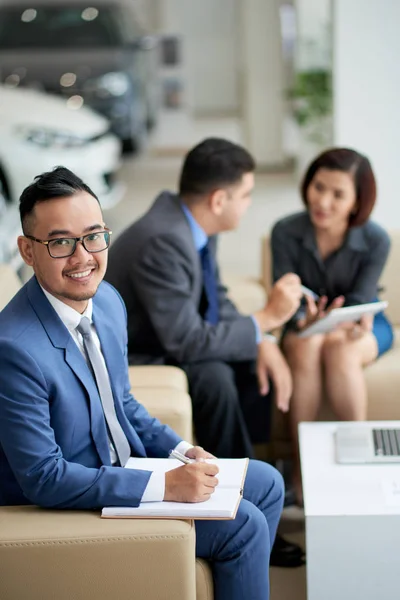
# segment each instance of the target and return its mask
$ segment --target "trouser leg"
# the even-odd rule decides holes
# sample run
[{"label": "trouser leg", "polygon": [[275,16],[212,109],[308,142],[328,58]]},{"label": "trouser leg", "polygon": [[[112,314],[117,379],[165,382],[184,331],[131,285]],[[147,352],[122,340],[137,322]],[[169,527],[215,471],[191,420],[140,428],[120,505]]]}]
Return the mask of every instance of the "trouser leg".
[{"label": "trouser leg", "polygon": [[247,429],[239,399],[235,378],[235,373],[231,366],[223,362],[215,361],[205,362],[186,365],[181,365],[187,374],[189,385],[189,391],[192,402],[195,432],[198,443],[210,452],[221,458],[231,457],[251,457],[253,453],[251,441]]},{"label": "trouser leg", "polygon": [[244,489],[244,497],[240,504],[236,518],[229,521],[196,521],[196,555],[210,560],[213,573],[215,600],[269,600],[269,558],[283,506],[284,488],[282,477],[272,466],[257,461],[250,461]]},{"label": "trouser leg", "polygon": [[273,396],[272,385],[270,381],[271,390],[266,397],[260,395],[255,362],[246,361],[248,362],[229,363],[234,371],[237,390],[242,411],[249,435],[252,443],[265,443],[270,440],[272,396]]}]

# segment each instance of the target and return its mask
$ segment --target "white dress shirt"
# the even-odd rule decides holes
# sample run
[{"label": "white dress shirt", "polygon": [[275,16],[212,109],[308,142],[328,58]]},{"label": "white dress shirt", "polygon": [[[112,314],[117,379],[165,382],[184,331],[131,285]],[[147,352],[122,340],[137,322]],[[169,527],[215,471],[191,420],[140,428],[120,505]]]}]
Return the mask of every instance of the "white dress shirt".
[{"label": "white dress shirt", "polygon": [[[105,362],[102,354],[100,342],[92,318],[93,306],[92,299],[88,299],[88,304],[85,310],[82,314],[58,299],[42,288],[44,294],[71,335],[83,356],[87,360],[84,349],[82,336],[76,329],[79,324],[82,317],[87,317],[90,322],[94,341],[99,351],[105,367]],[[140,502],[161,501],[164,499],[165,489],[165,474],[161,473],[153,472],[148,482]],[[189,448],[194,446],[186,441],[182,441],[174,448],[181,453],[185,454]],[[116,452],[109,437],[110,458],[113,465],[118,462]]]}]

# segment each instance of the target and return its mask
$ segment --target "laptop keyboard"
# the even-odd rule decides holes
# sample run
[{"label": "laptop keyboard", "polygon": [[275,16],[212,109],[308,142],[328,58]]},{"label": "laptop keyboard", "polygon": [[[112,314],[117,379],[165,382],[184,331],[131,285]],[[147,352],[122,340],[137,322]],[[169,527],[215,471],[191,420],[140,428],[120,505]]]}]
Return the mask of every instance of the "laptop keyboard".
[{"label": "laptop keyboard", "polygon": [[372,429],[373,433],[374,449],[376,456],[400,456],[400,429]]}]

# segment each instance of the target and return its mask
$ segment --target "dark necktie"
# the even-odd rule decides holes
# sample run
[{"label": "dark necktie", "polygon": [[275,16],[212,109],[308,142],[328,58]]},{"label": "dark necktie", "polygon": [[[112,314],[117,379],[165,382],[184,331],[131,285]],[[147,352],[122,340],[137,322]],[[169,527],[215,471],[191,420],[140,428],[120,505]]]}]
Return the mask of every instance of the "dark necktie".
[{"label": "dark necktie", "polygon": [[102,405],[103,410],[109,433],[121,466],[125,466],[130,456],[131,452],[130,445],[120,424],[116,414],[114,401],[108,373],[101,355],[94,341],[91,329],[90,320],[86,317],[82,317],[77,329],[82,336],[85,350],[94,374]]},{"label": "dark necktie", "polygon": [[204,314],[204,319],[212,325],[217,325],[219,318],[219,311],[218,294],[214,260],[207,243],[200,251],[200,256],[203,275],[203,285],[204,291],[208,304]]}]

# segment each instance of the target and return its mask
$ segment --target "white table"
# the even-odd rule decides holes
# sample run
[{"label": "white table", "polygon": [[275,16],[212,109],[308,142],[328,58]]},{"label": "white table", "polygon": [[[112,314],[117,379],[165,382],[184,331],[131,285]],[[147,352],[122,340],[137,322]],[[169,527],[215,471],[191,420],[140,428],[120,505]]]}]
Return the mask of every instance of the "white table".
[{"label": "white table", "polygon": [[[306,528],[308,600],[382,600],[400,598],[400,501],[398,496],[385,492],[385,481],[389,486],[395,481],[400,482],[400,465],[339,465],[335,463],[334,450],[334,432],[339,423],[302,423],[299,428],[301,461]],[[400,428],[400,421],[368,422],[369,425]],[[355,423],[359,428],[366,425],[362,423]]]}]

